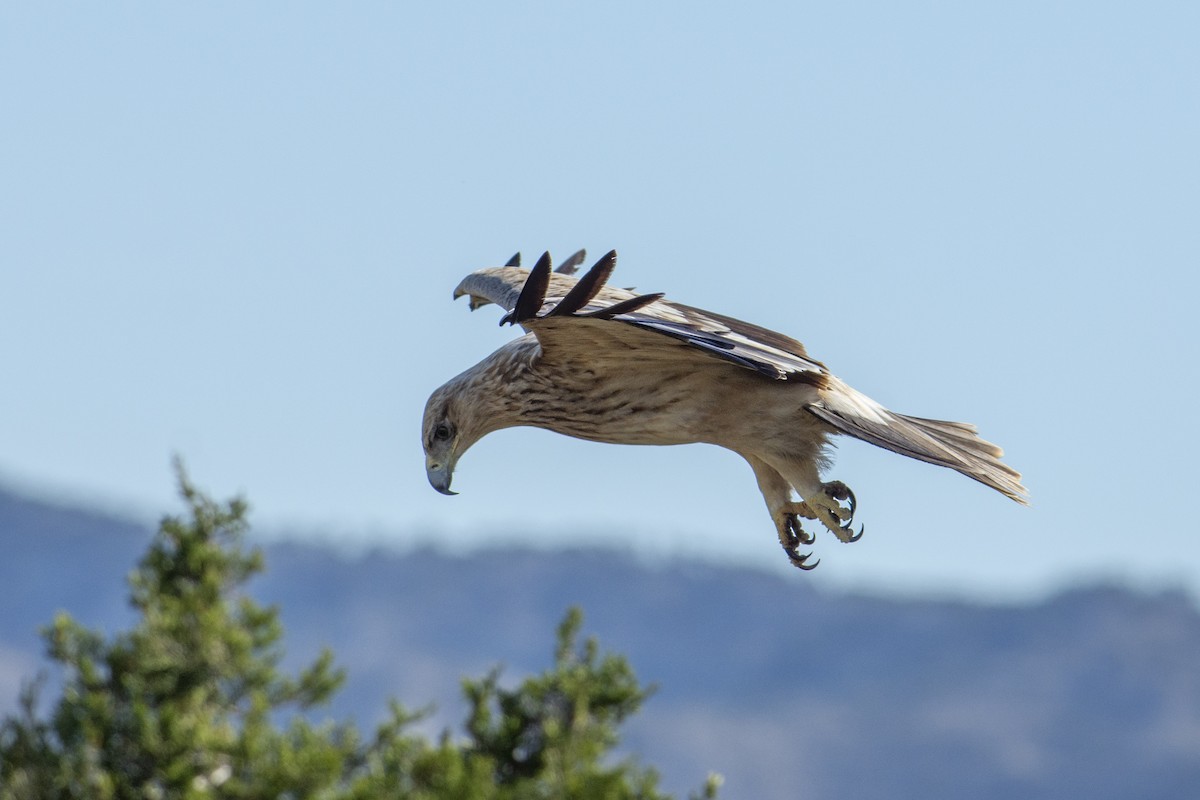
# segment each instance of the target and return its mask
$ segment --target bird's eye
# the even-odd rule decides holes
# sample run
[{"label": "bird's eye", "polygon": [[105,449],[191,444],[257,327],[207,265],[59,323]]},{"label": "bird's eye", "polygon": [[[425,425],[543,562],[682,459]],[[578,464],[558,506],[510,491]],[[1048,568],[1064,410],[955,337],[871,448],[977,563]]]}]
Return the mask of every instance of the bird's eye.
[{"label": "bird's eye", "polygon": [[452,432],[450,426],[445,423],[439,423],[435,429],[434,434],[434,439],[438,441],[445,441],[451,438]]}]

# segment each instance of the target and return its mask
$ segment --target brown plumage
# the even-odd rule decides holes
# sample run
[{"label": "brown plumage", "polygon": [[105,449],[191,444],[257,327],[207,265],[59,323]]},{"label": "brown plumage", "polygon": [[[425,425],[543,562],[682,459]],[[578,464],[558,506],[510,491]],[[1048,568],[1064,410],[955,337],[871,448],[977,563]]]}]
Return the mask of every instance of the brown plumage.
[{"label": "brown plumage", "polygon": [[894,413],[843,383],[793,339],[758,326],[663,299],[661,294],[642,295],[605,285],[615,266],[616,252],[609,252],[578,280],[571,274],[584,257],[582,250],[568,259],[568,268],[552,271],[548,253],[529,271],[519,267],[519,254],[504,267],[475,271],[462,281],[453,296],[469,295],[472,309],[493,302],[507,311],[500,323],[519,324],[528,332],[436,390],[427,403],[422,427],[427,473],[433,488],[448,495],[454,467],[464,451],[489,432],[525,424],[588,440],[621,444],[713,443],[741,454],[751,465],[785,551],[795,565],[807,570],[816,565],[798,547],[815,539],[801,527],[800,518],[816,519],[845,543],[861,536],[850,531],[857,498],[842,482],[820,480],[830,434],[843,433],[920,460],[957,470],[1023,504],[1028,499],[1018,473],[999,461],[1001,449],[981,439],[970,424],[918,418]]}]

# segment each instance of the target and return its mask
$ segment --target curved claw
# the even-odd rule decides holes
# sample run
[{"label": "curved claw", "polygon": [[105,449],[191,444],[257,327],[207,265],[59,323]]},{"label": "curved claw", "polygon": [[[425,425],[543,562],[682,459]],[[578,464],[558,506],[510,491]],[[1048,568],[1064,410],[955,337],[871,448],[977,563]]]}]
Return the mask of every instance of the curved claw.
[{"label": "curved claw", "polygon": [[[858,500],[850,488],[840,481],[830,481],[823,486],[824,492],[829,497],[839,501],[845,501],[848,514],[845,520],[838,526],[843,530],[849,530],[854,521],[854,513],[858,508]],[[841,517],[840,511],[837,517]]]},{"label": "curved claw", "polygon": [[802,527],[798,515],[792,514],[787,515],[785,524],[787,527],[789,539],[792,543],[793,548],[799,544],[810,545],[814,543],[816,539],[815,533],[811,533],[807,531]]},{"label": "curved claw", "polygon": [[815,540],[815,535],[806,531],[801,527],[798,517],[792,513],[785,516],[780,532],[780,542],[790,562],[796,567],[806,571],[811,570],[817,566],[820,560],[808,563],[811,553],[800,554],[797,549],[803,544],[812,544]]},{"label": "curved claw", "polygon": [[786,553],[793,566],[805,571],[812,571],[820,562],[820,558],[811,563],[806,563],[807,559],[811,557],[812,553],[800,554],[790,550],[785,550]]},{"label": "curved claw", "polygon": [[858,533],[853,535],[843,541],[846,543],[851,543],[859,541],[862,537],[865,530],[865,525],[862,525]]},{"label": "curved claw", "polygon": [[[845,510],[849,514],[838,526],[839,530],[844,532],[852,530],[852,526],[857,506],[856,496],[850,488],[840,481],[836,481],[825,484],[824,490],[827,495],[836,500],[845,502]],[[838,538],[845,542],[854,542],[861,538],[863,529],[861,527],[859,533],[846,538],[839,536]]]}]

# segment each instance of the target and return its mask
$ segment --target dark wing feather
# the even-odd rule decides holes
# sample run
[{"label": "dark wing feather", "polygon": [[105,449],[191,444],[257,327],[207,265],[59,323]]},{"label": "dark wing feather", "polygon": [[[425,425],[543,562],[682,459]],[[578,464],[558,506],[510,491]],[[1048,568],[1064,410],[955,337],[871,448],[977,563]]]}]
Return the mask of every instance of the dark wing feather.
[{"label": "dark wing feather", "polygon": [[586,249],[580,249],[574,253],[561,263],[555,270],[556,273],[568,275],[573,275],[586,258]]},{"label": "dark wing feather", "polygon": [[550,279],[551,271],[551,259],[548,250],[539,259],[535,266],[528,274],[515,303],[511,311],[500,320],[500,325],[518,323],[523,323],[534,318],[543,305]]},{"label": "dark wing feather", "polygon": [[[602,288],[615,267],[616,251],[611,251],[603,257],[582,277],[576,282],[562,299],[548,314],[554,316],[573,314],[588,304]],[[557,273],[570,275],[575,270],[565,271],[560,268]],[[576,255],[585,251],[580,250]]]},{"label": "dark wing feather", "polygon": [[[590,317],[611,320],[682,342],[709,355],[779,380],[796,380],[821,385],[827,372],[824,365],[808,356],[801,343],[776,332],[726,316],[662,299],[661,294],[638,295],[631,291],[604,285],[598,278],[607,279],[612,272],[607,260],[613,253],[604,258],[581,279],[550,272],[548,261],[544,268],[531,271],[510,267],[484,269],[468,275],[455,291],[455,296],[470,295],[473,307],[491,302],[511,311],[504,320],[521,323],[527,330],[537,332],[537,319],[544,317]],[[555,313],[559,305],[568,308],[562,314]],[[582,297],[589,298],[577,308],[573,308]],[[589,283],[593,271],[597,271],[595,283]],[[540,308],[532,308],[539,296]]]},{"label": "dark wing feather", "polygon": [[[610,306],[593,311],[576,315],[582,318],[613,319],[623,316],[628,316],[648,305],[659,300],[663,297],[663,293],[653,293],[633,297],[616,303]],[[632,319],[624,319],[623,321],[635,324]]]},{"label": "dark wing feather", "polygon": [[823,364],[809,357],[800,343],[782,335],[739,320],[669,301],[661,301],[642,312],[636,313],[621,321],[680,340],[720,358],[757,371],[767,377],[780,380],[799,380],[820,385],[827,371]]}]

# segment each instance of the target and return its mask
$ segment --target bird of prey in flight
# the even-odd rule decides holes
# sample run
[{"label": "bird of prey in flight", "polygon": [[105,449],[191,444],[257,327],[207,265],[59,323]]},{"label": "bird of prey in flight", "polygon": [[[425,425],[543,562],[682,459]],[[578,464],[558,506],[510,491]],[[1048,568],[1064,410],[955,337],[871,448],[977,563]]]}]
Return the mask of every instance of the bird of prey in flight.
[{"label": "bird of prey in flight", "polygon": [[520,325],[526,332],[433,392],[425,408],[422,434],[428,480],[436,490],[448,495],[457,460],[477,441],[490,432],[514,426],[535,426],[582,439],[618,444],[661,445],[711,443],[736,452],[750,464],[787,556],[795,566],[809,570],[818,563],[800,549],[815,542],[815,535],[802,527],[801,519],[815,519],[844,543],[861,537],[851,527],[857,503],[854,493],[841,481],[822,481],[831,434],[845,434],[912,458],[956,470],[1024,504],[1028,497],[1017,472],[1001,462],[1002,449],[980,438],[971,424],[919,418],[895,413],[847,385],[809,355],[800,342],[758,326],[664,299],[663,294],[640,294],[606,285],[616,263],[616,251],[607,253],[582,278],[572,275],[585,256],[582,250],[554,271],[547,252],[531,271],[520,268],[519,253],[506,266],[479,270],[462,279],[453,296],[469,295],[471,310],[492,302],[507,311],[500,323]]}]

